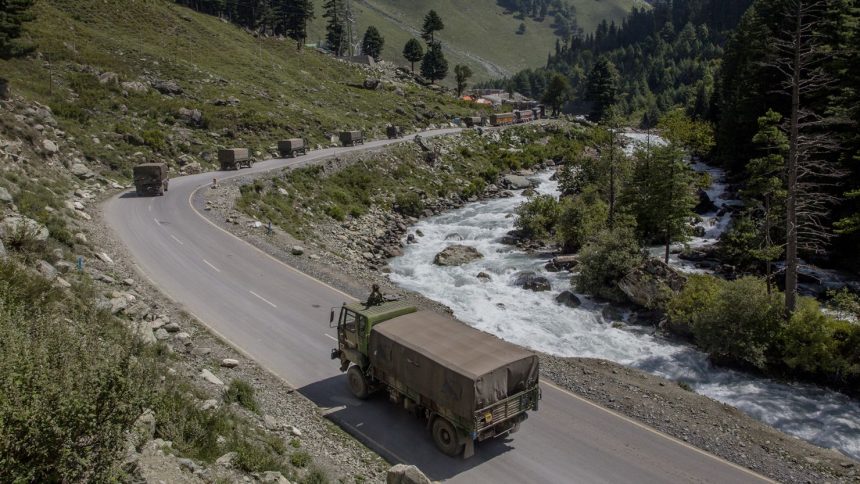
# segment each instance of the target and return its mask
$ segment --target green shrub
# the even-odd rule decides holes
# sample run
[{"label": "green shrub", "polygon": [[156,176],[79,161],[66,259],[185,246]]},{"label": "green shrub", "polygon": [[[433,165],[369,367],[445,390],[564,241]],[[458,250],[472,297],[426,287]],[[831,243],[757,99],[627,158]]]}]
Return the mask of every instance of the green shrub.
[{"label": "green shrub", "polygon": [[592,239],[587,242],[580,253],[578,269],[579,273],[574,279],[575,284],[578,291],[615,301],[626,301],[626,296],[617,288],[617,284],[628,272],[642,264],[644,260],[642,252],[636,240],[633,230],[629,227],[622,225],[612,229],[605,229],[601,231]]},{"label": "green shrub", "polygon": [[290,455],[290,462],[294,467],[301,468],[307,467],[312,461],[311,455],[304,451],[297,451]]},{"label": "green shrub", "polygon": [[239,442],[235,449],[237,454],[235,462],[236,467],[246,472],[280,471],[283,475],[288,473],[282,457],[269,449],[267,443],[248,440],[247,439]]},{"label": "green shrub", "polygon": [[545,239],[554,234],[560,213],[560,206],[558,201],[553,195],[536,195],[524,203],[517,207],[516,212],[517,217],[514,225],[519,229],[523,236],[530,239]]},{"label": "green shrub", "polygon": [[145,144],[156,150],[163,150],[166,146],[164,134],[160,130],[154,129],[150,129],[148,130],[144,130],[141,134],[142,140],[143,138]]},{"label": "green shrub", "polygon": [[80,300],[50,288],[50,283],[8,262],[0,263],[0,482],[98,482],[111,480],[114,465],[124,450],[125,432],[142,412],[155,379],[143,364],[145,356],[139,343],[135,341],[115,318],[94,308],[92,302]]},{"label": "green shrub", "polygon": [[396,211],[404,215],[415,217],[419,217],[422,213],[424,209],[424,204],[420,197],[417,193],[411,191],[399,194],[395,198],[395,202]]},{"label": "green shrub", "polygon": [[468,199],[472,197],[480,196],[484,191],[486,187],[486,182],[483,178],[477,177],[472,179],[467,187],[463,190],[462,195],[463,198]]},{"label": "green shrub", "polygon": [[831,317],[822,312],[816,300],[802,297],[795,312],[783,329],[780,336],[782,360],[788,367],[813,376],[821,376],[834,383],[843,383],[860,375],[860,349],[857,345],[860,340],[860,326]]},{"label": "green shrub", "polygon": [[330,205],[325,208],[325,213],[330,217],[338,221],[342,221],[345,220],[346,216],[344,209],[339,205]]},{"label": "green shrub", "polygon": [[254,412],[258,412],[258,404],[254,395],[254,388],[248,383],[240,379],[233,379],[224,391],[224,401],[227,403],[237,403],[243,407]]},{"label": "green shrub", "polygon": [[327,484],[330,482],[328,478],[326,473],[321,469],[316,467],[311,469],[309,473],[303,478],[299,482],[302,484]]},{"label": "green shrub", "polygon": [[856,295],[846,288],[836,291],[828,291],[827,295],[828,297],[827,307],[834,312],[837,318],[846,320],[853,318],[856,322],[860,322],[860,296]]},{"label": "green shrub", "polygon": [[783,320],[784,302],[781,294],[768,294],[765,282],[758,278],[746,277],[733,281],[715,281],[707,276],[691,278],[690,283],[669,305],[669,312],[674,321],[683,321],[690,325],[697,344],[719,361],[739,363],[761,369],[767,366],[769,353],[777,339]]},{"label": "green shrub", "polygon": [[557,230],[558,240],[564,251],[571,253],[580,250],[585,243],[606,227],[608,212],[608,206],[600,197],[595,188],[589,188],[581,194],[573,197],[568,197],[562,200],[561,204]]}]

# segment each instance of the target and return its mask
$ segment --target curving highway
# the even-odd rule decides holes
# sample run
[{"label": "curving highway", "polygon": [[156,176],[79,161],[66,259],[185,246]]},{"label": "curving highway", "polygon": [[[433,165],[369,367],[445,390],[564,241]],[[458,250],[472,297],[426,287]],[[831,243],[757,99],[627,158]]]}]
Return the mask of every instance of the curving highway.
[{"label": "curving highway", "polygon": [[[434,480],[475,483],[526,482],[573,483],[763,482],[765,478],[605,409],[545,381],[540,411],[532,414],[515,435],[478,444],[475,457],[467,460],[448,458],[436,450],[423,423],[388,402],[384,396],[364,402],[352,397],[337,364],[329,359],[335,333],[327,327],[329,310],[351,297],[292,268],[217,227],[191,206],[191,199],[196,189],[209,186],[212,180],[319,162],[329,157],[351,151],[377,148],[399,141],[379,140],[354,148],[333,148],[310,152],[299,159],[276,159],[257,163],[249,170],[198,174],[171,179],[169,192],[163,197],[137,198],[132,190],[118,195],[105,203],[105,219],[128,248],[138,269],[157,287],[227,341],[297,389],[324,410],[329,418],[391,461],[416,464]],[[450,129],[421,134],[427,136],[454,134],[460,130]]]}]

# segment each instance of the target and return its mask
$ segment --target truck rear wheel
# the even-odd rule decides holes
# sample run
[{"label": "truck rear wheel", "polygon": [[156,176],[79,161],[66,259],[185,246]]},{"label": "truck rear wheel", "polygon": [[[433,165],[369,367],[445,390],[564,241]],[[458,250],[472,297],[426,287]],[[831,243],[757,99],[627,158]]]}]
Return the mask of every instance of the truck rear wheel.
[{"label": "truck rear wheel", "polygon": [[369,394],[369,386],[366,377],[358,366],[351,366],[347,372],[348,383],[351,391],[355,397],[362,400],[368,398]]},{"label": "truck rear wheel", "polygon": [[433,420],[432,429],[432,434],[434,442],[441,452],[449,456],[454,457],[462,453],[463,449],[463,445],[460,440],[454,427],[448,420],[442,417],[437,417]]}]

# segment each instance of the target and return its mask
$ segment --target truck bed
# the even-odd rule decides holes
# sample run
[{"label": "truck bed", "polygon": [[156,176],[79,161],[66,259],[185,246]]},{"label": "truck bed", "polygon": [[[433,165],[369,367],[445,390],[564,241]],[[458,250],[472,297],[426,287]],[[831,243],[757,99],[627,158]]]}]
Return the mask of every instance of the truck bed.
[{"label": "truck bed", "polygon": [[476,411],[494,404],[508,397],[537,385],[539,369],[538,357],[532,352],[470,327],[458,321],[430,312],[420,311],[373,325],[368,348],[372,364],[388,376],[408,386],[410,390],[465,419],[471,419]]}]

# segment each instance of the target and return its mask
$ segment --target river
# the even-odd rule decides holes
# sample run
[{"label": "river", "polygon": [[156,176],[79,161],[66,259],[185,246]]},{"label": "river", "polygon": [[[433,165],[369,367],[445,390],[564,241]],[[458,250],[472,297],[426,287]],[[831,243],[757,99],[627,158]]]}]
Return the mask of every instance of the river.
[{"label": "river", "polygon": [[[613,323],[611,311],[604,311],[606,305],[577,293],[583,304],[576,310],[557,304],[553,298],[562,291],[570,289],[570,276],[567,272],[550,273],[543,268],[548,260],[500,243],[501,237],[514,228],[513,211],[527,199],[517,191],[514,197],[476,202],[459,209],[419,221],[410,231],[420,230],[425,235],[406,247],[402,256],[391,260],[391,280],[403,288],[418,292],[451,308],[457,318],[475,327],[534,350],[558,356],[602,358],[649,372],[673,380],[686,382],[694,391],[730,405],[782,431],[826,448],[834,448],[860,460],[860,403],[842,394],[807,384],[787,384],[713,366],[705,354],[690,346],[666,339],[649,327]],[[485,258],[460,267],[440,267],[432,263],[435,254],[454,243],[474,246]],[[553,291],[532,292],[513,285],[514,273],[528,269],[548,278]],[[690,242],[699,246],[713,243],[728,224],[727,216],[714,213],[703,217],[706,234]],[[734,202],[720,199],[726,190],[721,171],[699,164],[696,170],[710,170],[714,184],[708,192],[717,204]],[[549,172],[535,175],[539,193],[558,195],[559,191]],[[674,260],[681,270],[697,270],[682,261]],[[493,278],[485,282],[475,276],[481,271]],[[459,234],[463,242],[446,240],[450,234]]]}]

